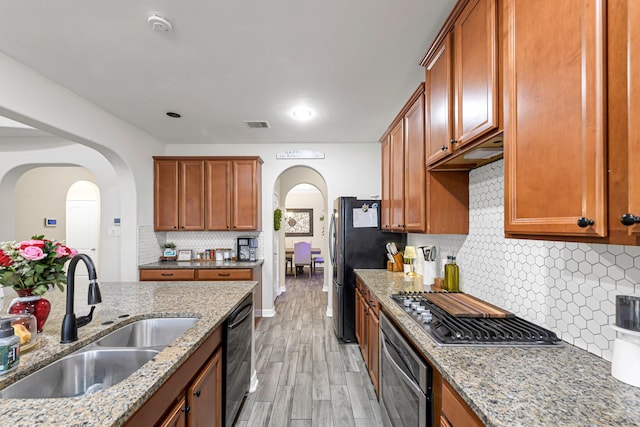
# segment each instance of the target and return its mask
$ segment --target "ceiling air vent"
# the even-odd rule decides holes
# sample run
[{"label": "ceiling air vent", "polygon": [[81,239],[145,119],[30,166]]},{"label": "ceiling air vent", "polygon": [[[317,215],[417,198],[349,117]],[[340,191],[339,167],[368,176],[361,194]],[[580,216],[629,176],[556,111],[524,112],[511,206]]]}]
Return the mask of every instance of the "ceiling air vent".
[{"label": "ceiling air vent", "polygon": [[265,121],[244,121],[244,122],[248,127],[253,129],[270,128],[269,122]]}]

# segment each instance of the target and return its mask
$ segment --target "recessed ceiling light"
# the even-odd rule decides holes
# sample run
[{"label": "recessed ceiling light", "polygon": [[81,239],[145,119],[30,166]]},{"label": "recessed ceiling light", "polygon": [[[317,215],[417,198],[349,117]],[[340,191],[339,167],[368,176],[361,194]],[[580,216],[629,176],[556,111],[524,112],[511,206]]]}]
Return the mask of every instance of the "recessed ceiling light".
[{"label": "recessed ceiling light", "polygon": [[305,121],[311,119],[313,115],[313,111],[307,107],[297,107],[291,112],[291,116],[295,119],[301,121]]},{"label": "recessed ceiling light", "polygon": [[174,112],[167,112],[166,115],[172,118],[180,118],[181,116],[181,114]]}]

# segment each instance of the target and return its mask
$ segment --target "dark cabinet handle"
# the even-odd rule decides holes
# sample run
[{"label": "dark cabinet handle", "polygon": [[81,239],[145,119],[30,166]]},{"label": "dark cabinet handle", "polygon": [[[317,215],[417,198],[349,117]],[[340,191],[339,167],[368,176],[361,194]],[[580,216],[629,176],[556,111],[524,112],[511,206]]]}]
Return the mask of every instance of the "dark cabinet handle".
[{"label": "dark cabinet handle", "polygon": [[448,148],[444,145],[442,145],[441,149],[442,151],[446,151],[447,149]]},{"label": "dark cabinet handle", "polygon": [[161,273],[161,276],[166,277],[172,277],[173,275],[173,273]]},{"label": "dark cabinet handle", "polygon": [[226,277],[230,276],[230,273],[218,273],[218,276],[221,277]]},{"label": "dark cabinet handle", "polygon": [[201,393],[201,390],[198,390],[194,393],[193,394],[194,396],[199,397],[200,397]]},{"label": "dark cabinet handle", "polygon": [[635,224],[639,224],[640,222],[640,216],[635,216],[631,213],[627,213],[622,215],[620,220],[623,225],[627,226],[631,226]]},{"label": "dark cabinet handle", "polygon": [[593,226],[595,222],[594,221],[594,220],[586,218],[587,217],[582,217],[577,220],[577,225],[582,228],[585,228],[589,226]]}]

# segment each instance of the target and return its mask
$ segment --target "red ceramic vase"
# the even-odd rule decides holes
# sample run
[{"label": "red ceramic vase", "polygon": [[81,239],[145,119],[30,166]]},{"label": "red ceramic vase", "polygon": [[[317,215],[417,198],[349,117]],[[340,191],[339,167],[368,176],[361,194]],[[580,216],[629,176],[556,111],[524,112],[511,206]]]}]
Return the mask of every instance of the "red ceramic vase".
[{"label": "red ceramic vase", "polygon": [[21,314],[26,313],[36,316],[37,328],[38,333],[42,332],[43,328],[51,310],[51,305],[48,300],[40,296],[32,296],[32,289],[23,289],[15,291],[18,293],[19,298],[16,298],[9,308],[9,313],[14,314]]}]

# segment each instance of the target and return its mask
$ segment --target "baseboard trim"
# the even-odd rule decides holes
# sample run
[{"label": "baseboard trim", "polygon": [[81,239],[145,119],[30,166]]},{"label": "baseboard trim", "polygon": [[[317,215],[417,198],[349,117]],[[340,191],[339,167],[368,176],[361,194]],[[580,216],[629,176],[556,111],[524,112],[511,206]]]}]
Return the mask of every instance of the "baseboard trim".
[{"label": "baseboard trim", "polygon": [[256,315],[260,317],[274,317],[276,314],[275,308],[271,308],[273,309],[263,309],[258,311],[260,312],[256,312]]}]

